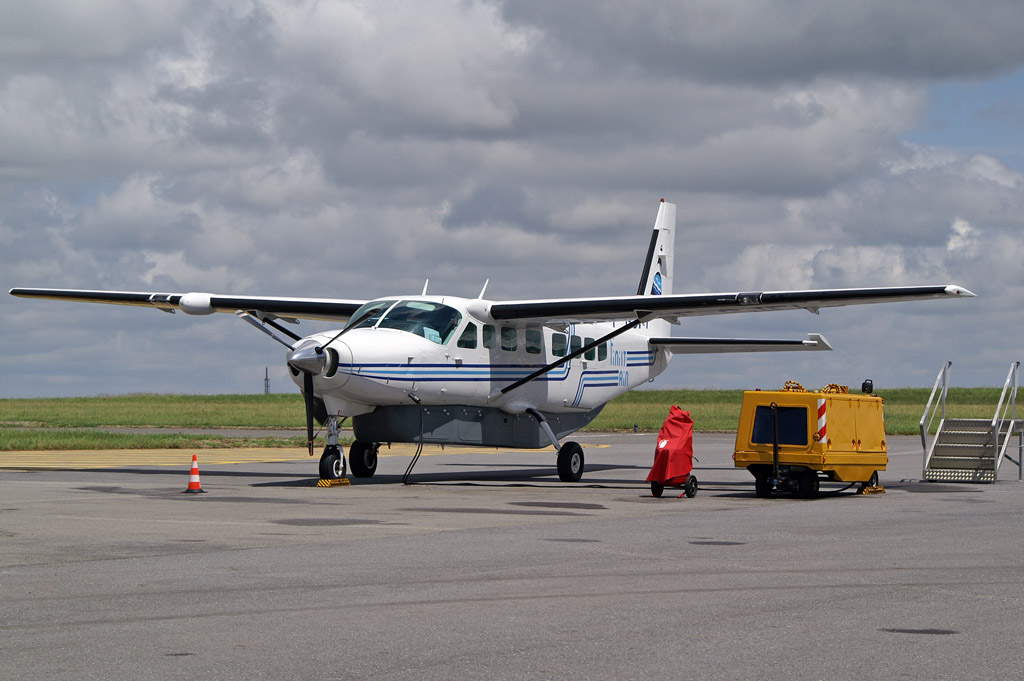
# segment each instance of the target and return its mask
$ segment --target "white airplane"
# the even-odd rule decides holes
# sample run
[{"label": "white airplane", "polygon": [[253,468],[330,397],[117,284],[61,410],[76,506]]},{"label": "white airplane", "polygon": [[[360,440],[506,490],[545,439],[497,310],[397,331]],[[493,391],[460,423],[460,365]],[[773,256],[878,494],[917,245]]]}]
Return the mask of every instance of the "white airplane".
[{"label": "white airplane", "polygon": [[[559,479],[570,483],[581,479],[585,456],[579,443],[560,440],[591,422],[608,401],[653,379],[666,369],[673,354],[832,349],[820,334],[797,340],[671,337],[670,326],[685,317],[761,311],[804,309],[817,313],[821,307],[975,296],[957,285],[876,288],[672,294],[676,206],[662,199],[636,296],[499,301],[485,300],[486,283],[477,299],[429,295],[397,295],[371,300],[242,296],[192,292],[185,294],[57,289],[13,288],[14,296],[149,307],[196,316],[230,311],[288,347],[287,366],[305,398],[309,455],[314,453],[314,417],[327,427],[327,443],[319,463],[322,479],[344,477],[347,469],[337,435],[344,419],[351,419],[355,440],[348,452],[349,467],[356,478],[375,474],[380,444],[399,442],[530,448],[555,447]],[[298,323],[298,318],[347,322],[342,329],[302,337],[278,322]]]}]

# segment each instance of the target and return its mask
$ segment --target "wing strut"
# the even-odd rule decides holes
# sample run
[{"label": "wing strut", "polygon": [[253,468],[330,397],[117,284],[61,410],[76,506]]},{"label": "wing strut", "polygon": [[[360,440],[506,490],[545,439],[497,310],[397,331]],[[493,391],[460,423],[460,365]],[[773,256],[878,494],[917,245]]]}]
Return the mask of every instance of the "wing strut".
[{"label": "wing strut", "polygon": [[269,319],[264,319],[262,325],[256,317],[249,312],[242,310],[238,310],[235,314],[242,320],[250,324],[255,328],[266,334],[273,339],[278,342],[293,350],[295,349],[295,344],[287,341],[266,328],[265,324],[269,324],[282,333],[286,334],[295,341],[301,340],[301,338],[287,329]]},{"label": "wing strut", "polygon": [[638,313],[638,318],[627,324],[565,356],[518,380],[502,389],[491,394],[490,399],[506,394],[582,355],[609,340],[635,328],[646,321],[647,313]]}]

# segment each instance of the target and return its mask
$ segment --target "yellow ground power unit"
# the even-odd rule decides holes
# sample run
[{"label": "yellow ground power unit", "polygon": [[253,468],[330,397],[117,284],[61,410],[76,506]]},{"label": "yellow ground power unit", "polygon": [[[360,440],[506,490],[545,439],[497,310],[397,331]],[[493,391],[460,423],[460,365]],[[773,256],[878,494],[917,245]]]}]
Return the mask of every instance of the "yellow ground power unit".
[{"label": "yellow ground power unit", "polygon": [[[757,497],[768,498],[774,491],[794,493],[805,498],[817,497],[820,479],[860,484],[862,492],[878,489],[878,471],[885,470],[888,461],[884,425],[882,398],[868,394],[850,394],[847,387],[833,384],[818,391],[809,391],[791,380],[779,391],[748,391],[744,393],[733,458],[735,466],[745,468],[754,476]],[[865,382],[865,393],[871,393],[871,382]]]}]

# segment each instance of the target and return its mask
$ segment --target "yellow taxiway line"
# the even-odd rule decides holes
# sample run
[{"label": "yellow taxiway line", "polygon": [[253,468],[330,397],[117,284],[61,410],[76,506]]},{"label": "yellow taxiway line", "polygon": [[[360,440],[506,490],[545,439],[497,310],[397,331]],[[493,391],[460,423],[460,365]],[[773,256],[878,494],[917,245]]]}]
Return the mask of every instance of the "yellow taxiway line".
[{"label": "yellow taxiway line", "polygon": [[[231,449],[156,449],[37,451],[10,451],[0,452],[0,469],[29,470],[73,470],[119,468],[143,466],[189,466],[193,455],[197,456],[200,465],[222,465],[248,463],[265,463],[295,461],[318,461],[318,456],[310,457],[304,448],[235,448]],[[475,454],[491,455],[516,451],[538,453],[546,450],[516,450],[455,446],[444,447],[426,445],[422,456]],[[378,457],[413,456],[417,445],[411,444],[395,444],[389,448],[385,445],[381,447]],[[590,449],[609,445],[589,445]]]}]

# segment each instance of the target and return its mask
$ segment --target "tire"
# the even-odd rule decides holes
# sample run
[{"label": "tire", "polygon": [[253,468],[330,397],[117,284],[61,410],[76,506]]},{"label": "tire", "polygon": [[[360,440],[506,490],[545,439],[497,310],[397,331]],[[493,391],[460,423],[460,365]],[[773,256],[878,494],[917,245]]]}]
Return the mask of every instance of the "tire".
[{"label": "tire", "polygon": [[690,474],[684,486],[684,492],[687,498],[692,498],[696,495],[698,488],[698,481],[696,477]]},{"label": "tire", "polygon": [[658,498],[662,496],[664,489],[664,485],[655,481],[651,481],[651,488],[652,496]]},{"label": "tire", "polygon": [[369,478],[373,476],[377,468],[379,444],[362,441],[356,441],[350,446],[349,453],[349,463],[353,477],[364,478]]},{"label": "tire", "polygon": [[772,495],[772,489],[773,485],[767,473],[759,473],[755,475],[755,493],[758,498],[770,498]]},{"label": "tire", "polygon": [[557,469],[560,480],[564,482],[577,482],[581,479],[584,468],[584,453],[582,448],[577,442],[566,442],[559,450],[557,461]]},{"label": "tire", "polygon": [[345,465],[344,458],[337,447],[329,446],[325,448],[320,460],[319,469],[320,479],[327,480],[339,479],[345,476]]},{"label": "tire", "polygon": [[865,487],[874,487],[878,486],[879,481],[878,472],[874,471],[867,482],[865,483]]},{"label": "tire", "polygon": [[801,498],[810,499],[817,498],[819,490],[819,480],[815,471],[805,471],[798,480],[798,493]]}]

